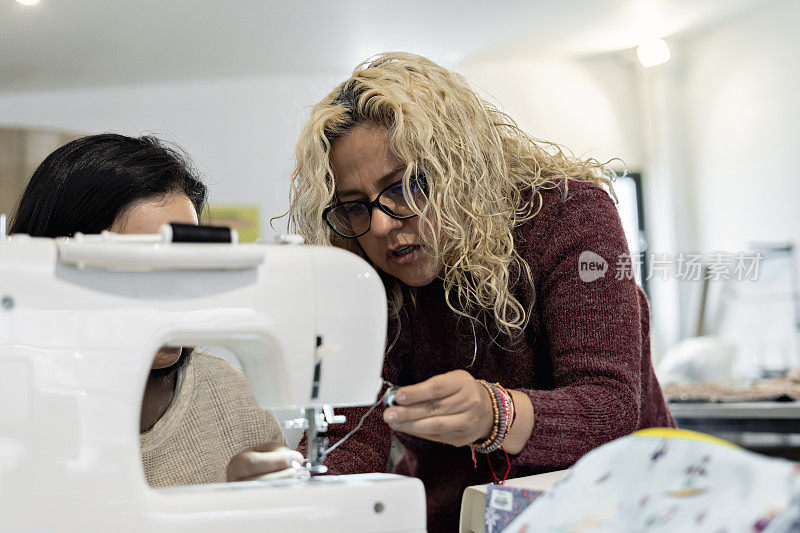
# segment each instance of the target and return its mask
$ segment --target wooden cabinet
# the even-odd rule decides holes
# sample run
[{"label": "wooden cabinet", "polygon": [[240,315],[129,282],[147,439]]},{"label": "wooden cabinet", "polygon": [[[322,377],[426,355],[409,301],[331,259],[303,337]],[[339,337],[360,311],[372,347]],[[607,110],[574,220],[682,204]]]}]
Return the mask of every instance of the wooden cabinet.
[{"label": "wooden cabinet", "polygon": [[0,213],[11,215],[25,186],[32,173],[45,157],[58,147],[80,135],[54,131],[19,128],[0,128]]}]

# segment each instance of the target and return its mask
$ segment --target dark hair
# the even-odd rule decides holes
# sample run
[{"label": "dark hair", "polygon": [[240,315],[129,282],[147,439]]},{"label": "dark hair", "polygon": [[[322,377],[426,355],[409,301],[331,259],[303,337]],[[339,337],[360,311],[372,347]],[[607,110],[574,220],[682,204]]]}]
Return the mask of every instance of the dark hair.
[{"label": "dark hair", "polygon": [[138,201],[173,193],[183,193],[190,199],[199,217],[206,201],[207,189],[193,171],[187,158],[176,149],[166,146],[155,137],[145,136],[137,138],[114,134],[101,134],[82,137],[70,142],[51,153],[35,170],[17,206],[10,225],[10,232],[46,237],[72,236],[77,232],[92,234],[108,229],[125,210]]}]

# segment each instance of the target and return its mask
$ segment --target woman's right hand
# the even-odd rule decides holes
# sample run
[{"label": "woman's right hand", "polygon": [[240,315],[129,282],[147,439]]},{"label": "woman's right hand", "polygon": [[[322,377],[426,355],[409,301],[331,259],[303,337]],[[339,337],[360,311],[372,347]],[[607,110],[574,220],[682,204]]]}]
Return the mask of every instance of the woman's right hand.
[{"label": "woman's right hand", "polygon": [[292,467],[293,463],[302,463],[304,459],[302,454],[277,443],[266,443],[238,452],[229,462],[226,474],[228,482],[253,480],[258,479],[269,479],[283,477],[291,477],[295,475],[295,471]]}]

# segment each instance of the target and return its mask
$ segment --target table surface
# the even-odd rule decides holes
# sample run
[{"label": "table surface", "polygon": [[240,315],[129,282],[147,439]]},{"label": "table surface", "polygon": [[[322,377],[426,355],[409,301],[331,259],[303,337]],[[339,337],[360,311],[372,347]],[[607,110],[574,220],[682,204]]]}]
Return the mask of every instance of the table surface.
[{"label": "table surface", "polygon": [[721,403],[704,402],[700,403],[678,402],[668,404],[674,417],[678,419],[800,419],[800,402],[755,402]]}]

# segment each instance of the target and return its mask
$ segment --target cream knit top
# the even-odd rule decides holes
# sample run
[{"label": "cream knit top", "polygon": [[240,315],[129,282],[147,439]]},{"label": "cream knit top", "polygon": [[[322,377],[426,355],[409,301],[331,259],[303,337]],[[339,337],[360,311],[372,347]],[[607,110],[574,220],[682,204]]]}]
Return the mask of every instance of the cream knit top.
[{"label": "cream knit top", "polygon": [[142,463],[149,486],[160,487],[204,483],[225,482],[228,462],[237,453],[246,448],[268,442],[286,443],[275,415],[258,407],[241,371],[222,359],[196,350],[191,356],[187,364],[179,371],[173,401],[165,413],[150,430],[140,435]]}]

